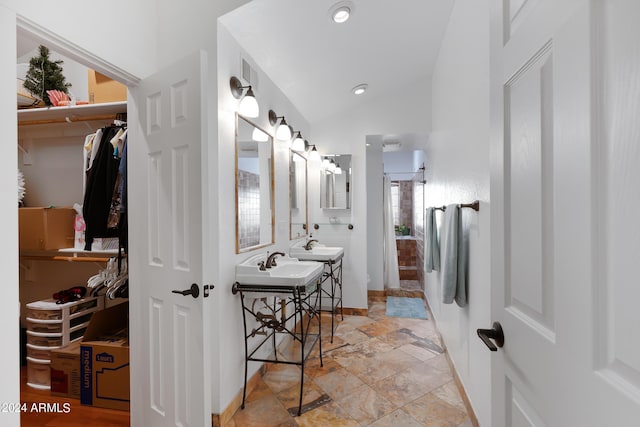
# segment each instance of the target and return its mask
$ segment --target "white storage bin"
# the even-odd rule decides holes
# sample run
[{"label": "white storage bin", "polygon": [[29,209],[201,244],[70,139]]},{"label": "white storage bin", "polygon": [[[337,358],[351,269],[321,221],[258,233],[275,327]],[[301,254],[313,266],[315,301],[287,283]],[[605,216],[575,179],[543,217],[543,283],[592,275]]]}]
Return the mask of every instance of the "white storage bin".
[{"label": "white storage bin", "polygon": [[26,304],[26,317],[35,320],[62,320],[69,319],[71,316],[85,312],[93,312],[103,308],[103,299],[92,297],[61,304],[57,304],[55,299],[49,299]]},{"label": "white storage bin", "polygon": [[62,320],[62,310],[60,309],[49,310],[41,309],[30,309],[28,308],[25,315],[29,318],[39,320]]},{"label": "white storage bin", "polygon": [[50,334],[34,332],[27,330],[27,344],[39,347],[59,347],[63,346],[63,336],[60,334]]},{"label": "white storage bin", "polygon": [[60,320],[56,320],[52,321],[48,320],[43,320],[45,321],[35,319],[27,318],[27,330],[30,331],[40,333],[48,333],[46,334],[55,333],[60,334],[64,331],[62,331],[63,322]]},{"label": "white storage bin", "polygon": [[40,360],[27,357],[27,385],[34,388],[41,389],[50,389],[50,360]]},{"label": "white storage bin", "polygon": [[58,304],[52,299],[34,302],[27,304],[27,315],[26,319],[27,333],[27,343],[36,347],[62,347],[82,337],[94,312],[103,309],[104,302],[102,298],[87,298],[82,300],[62,304]]},{"label": "white storage bin", "polygon": [[34,359],[45,360],[51,360],[51,350],[59,348],[60,347],[43,347],[35,346],[31,344],[27,344],[27,357]]}]

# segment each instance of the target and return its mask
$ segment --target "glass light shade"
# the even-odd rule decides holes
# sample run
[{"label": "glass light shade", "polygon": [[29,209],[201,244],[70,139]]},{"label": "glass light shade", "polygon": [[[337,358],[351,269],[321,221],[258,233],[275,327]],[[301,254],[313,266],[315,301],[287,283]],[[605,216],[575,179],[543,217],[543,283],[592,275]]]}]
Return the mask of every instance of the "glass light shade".
[{"label": "glass light shade", "polygon": [[291,149],[299,152],[304,151],[305,147],[304,141],[301,136],[300,132],[298,132],[298,133],[292,144]]},{"label": "glass light shade", "polygon": [[329,169],[332,173],[333,172],[336,170],[336,165],[332,160],[329,165]]},{"label": "glass light shade", "polygon": [[338,175],[342,174],[342,170],[340,166],[337,166],[334,172],[337,176]]},{"label": "glass light shade", "polygon": [[291,128],[287,125],[285,121],[283,120],[276,130],[276,138],[281,141],[287,141],[291,140],[292,136]]},{"label": "glass light shade", "polygon": [[321,166],[323,168],[328,169],[330,167],[330,163],[329,159],[325,157],[322,161]]},{"label": "glass light shade", "polygon": [[269,137],[266,133],[259,129],[254,127],[254,129],[252,133],[252,139],[255,141],[260,142],[264,142],[268,141]]},{"label": "glass light shade", "polygon": [[316,162],[320,161],[320,155],[315,146],[316,145],[314,145],[309,155],[309,160],[315,162]]},{"label": "glass light shade", "polygon": [[347,21],[349,19],[350,15],[350,8],[346,7],[341,7],[336,10],[335,10],[333,14],[333,18],[334,22],[339,23],[343,23]]},{"label": "glass light shade", "polygon": [[358,85],[352,89],[352,92],[356,95],[360,95],[364,93],[367,89],[368,88],[368,84],[364,83],[359,85]]},{"label": "glass light shade", "polygon": [[253,95],[251,88],[247,93],[242,99],[239,106],[238,111],[243,116],[251,118],[257,118],[259,115],[259,107],[256,99]]}]

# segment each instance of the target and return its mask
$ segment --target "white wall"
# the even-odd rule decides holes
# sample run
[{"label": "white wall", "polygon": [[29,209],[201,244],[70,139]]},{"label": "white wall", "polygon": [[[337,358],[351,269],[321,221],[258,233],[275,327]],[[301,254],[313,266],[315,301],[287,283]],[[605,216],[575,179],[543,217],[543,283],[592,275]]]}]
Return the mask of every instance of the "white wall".
[{"label": "white wall", "polygon": [[[412,171],[416,171],[421,167],[426,164],[427,161],[426,156],[424,150],[416,150],[412,152],[413,156],[413,166]],[[426,143],[425,146],[426,148]]]},{"label": "white wall", "polygon": [[[20,372],[16,369],[19,363],[19,327],[18,250],[18,218],[16,194],[11,191],[2,191],[0,195],[0,233],[3,237],[0,244],[0,270],[3,274],[2,299],[6,302],[0,305],[0,333],[7,344],[0,354],[0,363],[6,367],[3,377],[3,383],[9,386],[0,387],[0,402],[20,402],[19,390]],[[0,38],[4,46],[0,50],[0,123],[3,129],[3,141],[4,155],[0,157],[0,182],[7,183],[16,182],[16,169],[17,150],[15,143],[17,136],[16,122],[15,81],[16,38],[15,25],[15,16],[0,5]],[[20,426],[20,417],[18,413],[11,414],[5,413],[0,415],[0,423],[4,426]]]},{"label": "white wall", "polygon": [[[366,139],[366,179],[367,211],[369,214],[367,217],[367,237],[370,242],[382,242],[384,237],[383,230],[383,215],[374,213],[382,212],[383,202],[383,181],[382,177],[384,168],[383,159],[382,137],[379,135],[368,135]],[[383,259],[384,253],[382,244],[367,244],[367,272],[368,290],[380,291],[384,290],[384,276]]]},{"label": "white wall", "polygon": [[[215,295],[218,301],[219,316],[216,321],[220,328],[218,340],[222,343],[219,363],[220,373],[220,396],[219,409],[224,410],[242,387],[244,371],[244,347],[241,309],[239,295],[231,294],[231,287],[235,280],[235,265],[257,253],[280,251],[288,253],[289,243],[289,151],[287,143],[275,141],[274,151],[275,225],[275,245],[238,255],[235,254],[235,139],[234,118],[238,103],[229,90],[229,80],[231,76],[240,76],[241,56],[253,63],[251,59],[224,26],[220,24],[218,33],[217,82],[219,94],[218,149],[218,168],[215,182],[219,183],[218,203],[219,247],[220,258],[219,277],[216,283]],[[287,118],[287,122],[307,136],[311,134],[309,124],[284,95],[261,70],[252,64],[257,71],[259,84],[254,90],[260,109],[260,117],[250,120],[273,136],[275,131],[269,123],[267,115],[270,108]],[[259,367],[259,363],[250,362],[250,377]]]},{"label": "white wall", "polygon": [[[426,274],[426,294],[441,334],[481,425],[491,426],[490,353],[477,337],[475,331],[478,327],[490,327],[490,256],[489,151],[489,9],[487,1],[457,0],[454,7],[433,75],[433,131],[426,151],[427,165],[425,200],[425,207],[454,203],[466,203],[477,199],[481,201],[480,212],[464,209],[464,219],[469,227],[468,307],[441,304],[440,272]],[[440,241],[441,249],[445,242]]]},{"label": "white wall", "polygon": [[[319,172],[318,165],[311,164],[309,179],[310,183],[309,206],[311,223],[329,223],[329,217],[335,216],[343,223],[353,223],[354,229],[350,231],[344,227],[326,226],[314,233],[314,237],[318,237],[323,243],[345,247],[345,252],[343,277],[344,307],[367,308],[367,261],[366,257],[368,245],[382,244],[382,240],[370,242],[367,223],[369,215],[381,215],[382,205],[375,211],[368,210],[367,179],[374,179],[367,174],[367,148],[365,142],[368,135],[378,135],[411,133],[426,134],[430,131],[431,115],[430,103],[431,95],[430,81],[427,75],[423,80],[406,84],[413,89],[409,91],[401,90],[378,98],[370,99],[363,95],[361,106],[350,111],[340,113],[316,123],[312,123],[313,137],[310,141],[317,146],[320,153],[352,154],[353,181],[352,186],[352,209],[348,211],[324,211],[319,208]],[[370,289],[380,289],[381,284],[371,283]]]},{"label": "white wall", "polygon": [[[34,22],[60,37],[120,68],[138,77],[144,77],[155,70],[156,62],[156,3],[152,0],[113,0],[103,7],[97,8],[95,3],[75,0],[62,0],[54,3],[43,0],[24,1],[18,0],[0,0],[0,4],[30,22]],[[15,65],[15,54],[11,63]]]}]

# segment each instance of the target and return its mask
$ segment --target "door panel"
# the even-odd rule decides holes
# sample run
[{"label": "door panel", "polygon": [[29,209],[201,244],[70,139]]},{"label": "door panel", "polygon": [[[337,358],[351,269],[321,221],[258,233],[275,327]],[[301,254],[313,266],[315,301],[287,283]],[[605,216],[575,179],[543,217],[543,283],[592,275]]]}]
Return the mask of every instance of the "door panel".
[{"label": "door panel", "polygon": [[136,404],[132,401],[132,423],[136,426],[198,426],[211,425],[210,380],[205,329],[207,311],[202,291],[198,298],[173,292],[188,289],[195,283],[202,289],[202,221],[201,198],[202,179],[200,154],[205,135],[203,117],[202,86],[204,53],[190,56],[146,79],[133,92],[133,101],[139,109],[138,139],[131,141],[129,158],[131,174],[130,197],[132,206],[130,215],[131,245],[131,279],[140,310],[132,310],[132,338],[132,356],[138,365],[132,383],[145,384],[137,389]]},{"label": "door panel", "polygon": [[553,294],[553,223],[551,219],[553,212],[553,166],[552,162],[553,138],[552,47],[550,42],[534,55],[514,76],[505,86],[505,148],[507,152],[505,167],[508,171],[507,210],[508,221],[506,232],[508,250],[506,264],[508,275],[505,291],[505,307],[512,315],[521,319],[552,342],[555,342]]},{"label": "door panel", "polygon": [[507,413],[507,425],[513,427],[547,427],[537,412],[518,389],[514,388],[512,383],[507,380],[507,400],[505,405]]}]

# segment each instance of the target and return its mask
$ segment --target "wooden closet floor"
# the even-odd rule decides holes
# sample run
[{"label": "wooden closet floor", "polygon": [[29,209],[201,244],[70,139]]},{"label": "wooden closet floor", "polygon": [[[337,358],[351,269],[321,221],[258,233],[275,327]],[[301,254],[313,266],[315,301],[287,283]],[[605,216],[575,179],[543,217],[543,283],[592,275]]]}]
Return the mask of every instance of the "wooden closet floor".
[{"label": "wooden closet floor", "polygon": [[[51,396],[49,390],[38,390],[26,385],[27,379],[26,367],[21,367],[21,403],[26,404],[27,412],[21,412],[21,427],[86,427],[90,426],[111,427],[128,427],[130,423],[130,415],[128,411],[113,410],[81,405],[79,399]],[[34,403],[57,403],[60,413],[31,411]],[[65,408],[65,402],[70,410],[67,414],[62,412]]]}]

